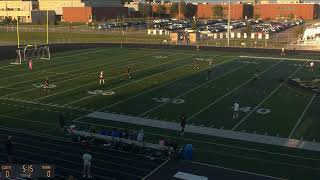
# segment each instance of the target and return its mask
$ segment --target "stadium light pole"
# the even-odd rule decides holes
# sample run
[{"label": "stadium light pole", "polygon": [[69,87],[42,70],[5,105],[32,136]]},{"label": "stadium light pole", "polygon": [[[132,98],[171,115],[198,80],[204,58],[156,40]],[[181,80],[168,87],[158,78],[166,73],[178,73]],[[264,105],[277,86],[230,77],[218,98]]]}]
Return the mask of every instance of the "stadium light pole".
[{"label": "stadium light pole", "polygon": [[[16,24],[17,38],[17,47],[20,48],[20,42],[19,27],[19,21],[18,8],[16,8]],[[20,1],[20,5],[21,7],[21,3]]]},{"label": "stadium light pole", "polygon": [[46,43],[48,46],[49,42],[49,11],[47,8],[47,17],[46,21],[47,19],[46,24],[46,32],[47,30],[46,35]]},{"label": "stadium light pole", "polygon": [[227,40],[227,46],[230,47],[230,20],[231,16],[230,18],[231,14],[231,0],[229,0],[228,5],[228,20],[227,33],[227,37],[228,35]]}]

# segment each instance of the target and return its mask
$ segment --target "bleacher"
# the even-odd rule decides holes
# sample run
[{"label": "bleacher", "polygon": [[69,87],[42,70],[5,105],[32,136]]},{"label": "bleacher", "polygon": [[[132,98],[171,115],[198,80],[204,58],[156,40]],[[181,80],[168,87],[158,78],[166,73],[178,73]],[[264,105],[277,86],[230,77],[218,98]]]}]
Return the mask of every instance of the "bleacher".
[{"label": "bleacher", "polygon": [[[136,180],[141,179],[148,174],[166,160],[165,155],[161,154],[162,149],[158,151],[159,146],[154,144],[146,143],[139,144],[138,142],[132,140],[120,138],[118,139],[111,139],[113,137],[103,136],[82,131],[75,130],[73,135],[80,137],[95,137],[95,142],[89,145],[90,153],[93,157],[92,166],[92,171],[93,179],[98,180],[102,179],[113,180],[120,180],[125,179]],[[83,167],[82,155],[86,150],[81,141],[74,141],[69,138],[63,138],[55,137],[43,134],[35,134],[13,129],[5,128],[0,131],[0,136],[4,141],[8,135],[12,135],[15,146],[15,154],[14,163],[19,164],[44,164],[54,164],[56,169],[56,179],[66,179],[71,175],[78,179],[81,179]],[[120,142],[127,147],[125,148],[116,148],[112,146],[106,146],[104,141],[113,141]],[[1,163],[6,163],[6,155],[3,150],[0,154]],[[135,148],[128,149],[128,146]]]}]

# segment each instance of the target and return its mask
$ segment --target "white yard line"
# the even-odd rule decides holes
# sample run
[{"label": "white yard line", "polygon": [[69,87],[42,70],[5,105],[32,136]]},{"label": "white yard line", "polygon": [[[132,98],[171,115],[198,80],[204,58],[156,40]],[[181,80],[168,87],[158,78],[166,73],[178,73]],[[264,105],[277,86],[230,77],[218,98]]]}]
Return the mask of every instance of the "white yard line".
[{"label": "white yard line", "polygon": [[[103,108],[98,111],[102,111],[109,108],[117,105],[128,101],[132,99],[148,93],[161,88],[177,82],[187,77],[182,77],[180,78],[173,80],[175,81],[170,81],[159,86],[154,87],[148,90],[147,90],[125,99],[114,103],[106,107]],[[223,63],[225,63],[230,61],[234,59],[234,58],[231,58],[231,59],[218,64],[216,64],[216,66],[221,65]],[[200,72],[207,70],[209,68],[204,68],[206,69],[202,69]],[[238,57],[234,57],[236,58]]]},{"label": "white yard line", "polygon": [[[101,52],[105,52],[112,51],[108,49],[108,50],[95,51],[84,53],[78,54],[74,54],[70,55],[62,56],[56,58],[52,58],[51,60],[55,60],[63,58],[78,56],[80,56],[90,54]],[[20,74],[18,75],[12,76],[4,78],[1,78],[0,80],[6,79],[14,77],[24,76],[26,74]],[[0,69],[13,66],[18,66],[16,65],[9,65],[5,66],[0,66]],[[30,73],[28,74],[33,74],[38,72],[39,71]],[[46,59],[45,61],[47,61]]]},{"label": "white yard line", "polygon": [[222,167],[223,166],[212,165],[204,163],[202,163],[193,161],[190,163],[206,166],[211,167],[218,168],[231,171],[236,172],[244,173],[258,176],[263,177],[275,179],[280,180],[286,180],[286,179],[275,177],[267,175],[256,173],[251,172],[247,171],[244,171],[230,168]]},{"label": "white yard line", "polygon": [[304,61],[302,62],[309,61],[316,61],[320,62],[320,60],[306,59],[291,58],[287,58],[273,57],[268,57],[252,56],[239,56],[240,58],[244,58],[259,59],[266,59],[281,60],[296,61]]},{"label": "white yard line", "polygon": [[0,100],[5,100],[9,101],[18,102],[37,105],[43,106],[47,106],[51,107],[60,108],[74,110],[82,111],[86,112],[90,113],[88,112],[92,112],[94,111],[86,110],[86,109],[67,107],[58,105],[50,104],[41,103],[28,101],[16,99],[6,98],[0,98]]},{"label": "white yard line", "polygon": [[[214,105],[219,102],[223,99],[239,89],[244,86],[251,82],[254,78],[253,76],[252,78],[251,78],[240,85],[236,87],[231,91],[227,93],[213,102],[208,105],[199,111],[188,118],[188,120],[190,120],[195,117],[201,113],[205,111]],[[283,61],[277,61],[279,62],[275,63],[267,68],[259,74],[262,74],[266,72],[282,62]]]},{"label": "white yard line", "polygon": [[0,115],[0,117],[9,118],[9,119],[13,119],[21,121],[29,122],[41,124],[49,125],[52,126],[50,125],[55,125],[55,124],[43,122],[41,121],[36,121],[25,119],[15,117],[3,115]]},{"label": "white yard line", "polygon": [[[211,80],[201,84],[185,92],[180,94],[172,99],[172,101],[177,99],[196,90],[197,90],[213,82],[222,78],[239,70],[248,65],[249,64],[244,64],[246,65],[242,65],[231,70]],[[144,116],[144,115],[153,111],[171,102],[171,101],[169,102],[165,102],[158,105],[138,115],[139,116]]]},{"label": "white yard line", "polygon": [[165,161],[152,171],[146,175],[146,176],[142,178],[142,180],[146,180],[148,178],[157,171],[169,162],[170,159],[168,159]]},{"label": "white yard line", "polygon": [[304,110],[297,122],[291,132],[288,138],[291,138],[294,133],[296,129],[300,124],[305,115],[305,114],[308,110],[311,105],[317,94],[315,92],[307,105]]},{"label": "white yard line", "polygon": [[287,79],[288,80],[304,67],[305,66],[302,66],[297,69],[284,81],[276,88],[265,98],[254,108],[244,117],[231,129],[234,130],[239,126],[252,114],[264,103],[276,92],[286,83],[287,83]]},{"label": "white yard line", "polygon": [[[93,66],[86,67],[78,69],[76,69],[69,71],[61,73],[54,73],[54,75],[48,76],[46,77],[48,78],[55,77],[57,76],[69,74],[73,72],[81,71],[85,69],[88,69],[100,66],[116,64],[120,62],[124,62],[130,59],[134,59],[130,57],[120,61],[114,61],[101,64]],[[44,79],[43,75],[41,78],[33,79],[16,83],[5,85],[7,86],[0,86],[3,87],[9,87],[14,85],[21,84],[29,82],[32,82],[38,80],[42,80]],[[124,54],[126,55],[121,55],[113,57],[113,56],[109,59],[107,60],[116,60],[120,57],[122,56],[126,56],[129,54]],[[41,71],[37,71],[37,73],[44,73]],[[82,74],[85,72],[81,72],[77,74]],[[132,53],[132,55],[137,54],[139,53]],[[144,55],[143,57],[145,57]]]},{"label": "white yard line", "polygon": [[[99,72],[97,71],[81,76],[77,76],[74,78],[69,79],[61,81],[58,81],[57,84],[77,79],[88,76],[92,74],[96,74]],[[25,90],[21,91],[18,91],[14,93],[7,94],[3,96],[0,96],[1,97],[7,97],[13,95],[22,93],[34,90],[34,89],[38,89],[36,88],[33,88]],[[18,83],[12,84],[5,86],[1,86],[0,88],[7,87],[18,84],[26,83],[27,82],[31,82],[39,79],[43,79],[43,76],[42,78],[34,79]],[[123,59],[123,61],[112,62],[101,64],[104,65],[108,65],[115,64],[121,62],[125,62],[130,59],[133,59],[131,58],[125,58],[127,59]],[[140,62],[138,63],[134,63],[130,65],[136,64],[143,63],[144,63],[148,60]],[[59,74],[60,75],[67,74],[73,71],[70,71],[65,73]],[[146,55],[139,58],[144,58],[149,55]],[[48,76],[50,77],[59,76],[57,75],[53,75],[55,76]],[[93,66],[93,67],[100,66],[102,65],[95,65],[97,66]],[[84,72],[82,72],[78,74],[84,74]],[[78,68],[77,72],[79,70]],[[85,69],[87,68],[82,68]],[[76,75],[71,75],[74,76]]]},{"label": "white yard line", "polygon": [[[177,68],[174,68],[161,72],[154,74],[150,76],[148,76],[139,80],[135,80],[131,82],[127,83],[123,85],[118,86],[107,90],[108,91],[112,91],[116,89],[120,89],[119,88],[127,86],[131,84],[146,80],[147,79],[161,75],[168,72],[173,71],[177,69],[183,68],[190,65],[191,64],[184,64],[186,65],[175,67]],[[94,96],[98,96],[96,95],[91,95],[89,96],[88,96],[66,104],[64,105],[68,105],[73,104],[86,99],[90,98]],[[173,61],[174,62],[182,59],[186,59],[187,57],[182,57],[184,58],[179,58]],[[153,68],[151,67],[147,68],[144,68],[146,69]],[[155,67],[160,65],[155,65],[157,66],[152,66]],[[139,71],[144,70],[145,69],[143,69],[142,69]],[[192,56],[190,57],[187,58],[190,58],[194,56]],[[165,64],[169,64],[167,63],[162,63]],[[171,61],[170,63],[172,63]]]}]

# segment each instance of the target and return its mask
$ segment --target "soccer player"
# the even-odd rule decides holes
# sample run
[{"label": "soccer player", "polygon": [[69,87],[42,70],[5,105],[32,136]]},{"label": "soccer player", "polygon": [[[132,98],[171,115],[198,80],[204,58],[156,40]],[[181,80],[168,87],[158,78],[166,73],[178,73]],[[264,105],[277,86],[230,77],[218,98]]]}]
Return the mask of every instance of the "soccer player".
[{"label": "soccer player", "polygon": [[212,69],[213,68],[209,67],[207,73],[207,80],[209,80],[211,76]]},{"label": "soccer player", "polygon": [[260,72],[257,68],[256,71],[254,75],[254,80],[258,80],[259,78],[259,76]]},{"label": "soccer player", "polygon": [[239,118],[238,117],[238,115],[239,105],[236,101],[234,104],[233,110],[234,109],[233,119]]},{"label": "soccer player", "polygon": [[129,66],[127,66],[127,73],[126,74],[128,79],[131,79],[130,73],[131,69],[131,67]]},{"label": "soccer player", "polygon": [[181,136],[184,135],[184,130],[187,122],[186,117],[184,112],[183,114],[181,114],[179,118],[180,120],[181,130],[181,134],[180,132]]},{"label": "soccer player", "polygon": [[285,49],[283,47],[281,50],[281,56],[285,56],[286,54],[285,53]]},{"label": "soccer player", "polygon": [[102,85],[103,84],[104,85],[105,84],[104,71],[102,70],[100,71],[99,80],[99,84]]},{"label": "soccer player", "polygon": [[48,90],[49,88],[49,80],[50,79],[46,78],[44,84],[44,91]]},{"label": "soccer player", "polygon": [[89,177],[87,178],[92,178],[91,173],[91,163],[92,159],[93,159],[91,154],[89,154],[89,151],[88,148],[85,154],[84,153],[82,158],[83,160],[83,168],[84,166],[83,173],[83,178]]},{"label": "soccer player", "polygon": [[33,67],[32,59],[30,59],[28,65],[30,71],[31,69],[32,71]]},{"label": "soccer player", "polygon": [[311,61],[310,64],[310,71],[313,72],[314,70],[314,65],[315,65],[313,61]]},{"label": "soccer player", "polygon": [[193,63],[193,68],[196,69],[197,68],[198,70],[199,67],[197,59],[195,59]]}]

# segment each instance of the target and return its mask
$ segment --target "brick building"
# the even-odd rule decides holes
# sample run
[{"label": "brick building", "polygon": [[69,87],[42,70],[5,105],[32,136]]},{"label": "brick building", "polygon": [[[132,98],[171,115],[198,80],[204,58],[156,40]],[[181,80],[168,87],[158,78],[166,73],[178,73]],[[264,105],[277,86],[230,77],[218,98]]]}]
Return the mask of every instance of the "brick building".
[{"label": "brick building", "polygon": [[288,19],[292,18],[308,20],[318,19],[319,17],[319,5],[317,4],[256,4],[255,3],[253,13],[254,11],[254,17],[257,17],[263,19]]},{"label": "brick building", "polygon": [[[213,10],[214,6],[219,6],[219,5],[223,7],[223,18],[229,17],[228,16],[228,4],[198,4],[197,7],[197,17],[200,18],[213,18],[214,16],[214,12]],[[231,4],[231,11],[230,13],[231,19],[244,19],[245,17],[250,18],[254,17],[253,16],[253,9],[252,5],[248,4]]]},{"label": "brick building", "polygon": [[128,13],[128,8],[126,7],[63,7],[63,21],[68,22],[85,22],[100,21],[104,21],[111,18],[123,17],[127,17]]}]

